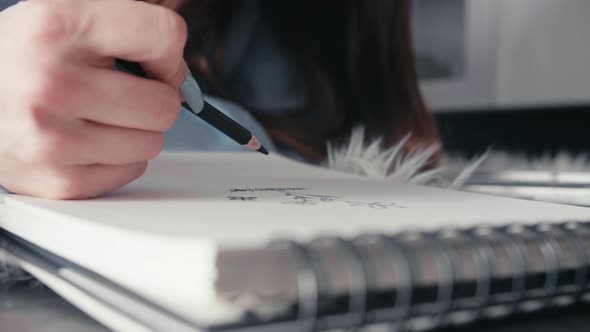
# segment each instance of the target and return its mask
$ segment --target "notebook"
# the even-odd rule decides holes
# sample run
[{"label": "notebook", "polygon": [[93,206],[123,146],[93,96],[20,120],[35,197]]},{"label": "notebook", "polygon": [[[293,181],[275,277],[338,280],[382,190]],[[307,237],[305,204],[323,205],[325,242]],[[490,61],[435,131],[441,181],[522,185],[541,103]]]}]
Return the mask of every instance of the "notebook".
[{"label": "notebook", "polygon": [[[276,155],[266,156],[248,152],[165,152],[151,162],[145,175],[127,186],[97,199],[74,201],[55,201],[4,193],[0,202],[0,227],[23,248],[29,247],[38,264],[24,261],[23,265],[88,313],[114,330],[130,331],[129,324],[104,310],[125,309],[141,302],[168,319],[199,330],[272,330],[279,325],[294,331],[383,326],[422,330],[571,303],[583,299],[588,287],[587,268],[590,255],[590,209],[449,190],[367,178],[308,165]],[[116,300],[106,309],[90,303],[106,291]],[[57,281],[61,264],[80,273]],[[141,330],[172,330],[143,321]],[[79,288],[66,290],[73,282]]]}]

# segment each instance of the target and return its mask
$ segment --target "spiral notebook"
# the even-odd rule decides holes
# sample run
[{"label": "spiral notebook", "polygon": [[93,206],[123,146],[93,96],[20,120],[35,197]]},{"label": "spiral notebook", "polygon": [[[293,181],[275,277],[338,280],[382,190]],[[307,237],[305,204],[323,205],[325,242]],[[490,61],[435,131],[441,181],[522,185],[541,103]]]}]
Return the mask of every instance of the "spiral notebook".
[{"label": "spiral notebook", "polygon": [[262,156],[246,152],[180,152],[163,154],[151,163],[145,175],[134,183],[101,198],[79,201],[54,201],[9,194],[0,196],[0,225],[15,243],[26,268],[80,308],[115,331],[181,331],[177,323],[187,330],[242,331],[308,331],[363,327],[381,327],[420,330],[563,305],[584,299],[590,282],[587,269],[590,258],[590,209],[570,206],[490,196],[365,178],[307,165],[278,156]]}]

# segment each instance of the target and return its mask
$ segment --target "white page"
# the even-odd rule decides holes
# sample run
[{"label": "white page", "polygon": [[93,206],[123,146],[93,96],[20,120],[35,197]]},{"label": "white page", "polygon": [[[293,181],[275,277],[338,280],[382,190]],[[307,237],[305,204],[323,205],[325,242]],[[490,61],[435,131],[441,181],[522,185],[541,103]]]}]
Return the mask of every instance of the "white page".
[{"label": "white page", "polygon": [[280,157],[268,157],[249,152],[193,153],[166,153],[151,163],[145,176],[128,186],[102,198],[83,201],[52,201],[7,194],[0,209],[0,226],[53,252],[101,274],[190,319],[214,321],[236,317],[239,313],[221,303],[215,303],[212,285],[215,279],[214,261],[216,246],[260,246],[277,237],[289,236],[304,239],[320,235],[353,235],[362,232],[393,232],[516,222],[531,223],[555,221],[590,220],[590,209],[443,190],[392,182],[386,182],[338,173],[297,163]]}]

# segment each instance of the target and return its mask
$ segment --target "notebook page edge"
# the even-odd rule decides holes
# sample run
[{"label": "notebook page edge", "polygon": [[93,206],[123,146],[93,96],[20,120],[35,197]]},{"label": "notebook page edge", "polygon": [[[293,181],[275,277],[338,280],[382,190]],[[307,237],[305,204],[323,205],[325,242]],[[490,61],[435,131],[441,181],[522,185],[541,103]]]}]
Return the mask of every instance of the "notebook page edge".
[{"label": "notebook page edge", "polygon": [[[0,197],[0,227],[48,251],[57,256],[88,269],[172,311],[189,320],[208,325],[235,320],[243,312],[234,306],[218,299],[215,292],[217,244],[205,239],[182,239],[166,236],[158,236],[148,233],[135,232],[122,229],[102,228],[75,218],[6,197]],[[68,233],[73,236],[62,236],[58,239],[53,235],[57,233]],[[181,280],[191,280],[185,283],[175,280],[181,274]],[[187,264],[187,260],[201,263],[192,265]],[[127,269],[129,262],[134,262],[132,269]],[[32,221],[42,218],[42,223]],[[191,252],[190,257],[186,258],[186,252]]]}]

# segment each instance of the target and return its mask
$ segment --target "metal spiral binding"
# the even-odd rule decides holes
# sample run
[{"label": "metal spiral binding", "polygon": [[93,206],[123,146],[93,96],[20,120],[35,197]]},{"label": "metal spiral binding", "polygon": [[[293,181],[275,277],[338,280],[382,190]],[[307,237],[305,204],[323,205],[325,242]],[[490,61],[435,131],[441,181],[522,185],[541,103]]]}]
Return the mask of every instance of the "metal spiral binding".
[{"label": "metal spiral binding", "polygon": [[411,309],[413,278],[408,256],[403,247],[393,237],[382,235],[375,235],[376,239],[385,246],[385,252],[389,259],[388,260],[392,265],[395,274],[396,282],[398,285],[396,291],[395,306],[389,309],[391,319],[390,320],[391,324],[395,325],[399,328],[404,325],[406,320],[410,316]]},{"label": "metal spiral binding", "polygon": [[[454,278],[454,273],[452,259],[450,256],[449,248],[438,239],[437,233],[425,232],[400,233],[392,238],[407,252],[412,242],[418,239],[427,241],[420,242],[427,245],[425,249],[433,256],[438,276],[436,297],[433,302],[419,304],[413,303],[410,307],[410,315],[403,325],[399,324],[401,329],[420,330],[442,325],[446,314],[451,309]],[[412,275],[414,273],[411,262],[409,264]],[[433,311],[438,313],[433,315]]]},{"label": "metal spiral binding", "polygon": [[437,301],[437,305],[439,313],[436,318],[432,317],[433,321],[437,322],[436,325],[443,325],[445,322],[445,318],[452,308],[453,302],[453,291],[456,278],[456,271],[459,264],[454,253],[454,251],[441,237],[443,233],[441,232],[436,232],[432,233],[425,233],[426,238],[430,239],[433,251],[438,258],[436,261],[438,266],[439,278],[439,285]]},{"label": "metal spiral binding", "polygon": [[508,315],[513,314],[519,311],[520,302],[524,300],[526,296],[526,279],[529,269],[529,259],[527,253],[526,245],[521,237],[517,236],[517,233],[509,226],[504,227],[499,227],[494,229],[495,234],[500,236],[501,241],[511,260],[513,277],[513,286],[511,295],[513,295],[512,302],[510,306],[511,309]]},{"label": "metal spiral binding", "polygon": [[350,285],[349,292],[349,308],[347,314],[347,328],[351,330],[355,330],[363,325],[367,311],[368,281],[368,272],[365,265],[366,261],[359,252],[353,241],[335,237],[333,238],[327,238],[319,239],[313,242],[319,241],[332,244],[339,248],[342,259],[346,263]]},{"label": "metal spiral binding", "polygon": [[[582,292],[588,289],[590,258],[589,247],[577,232],[587,224],[565,223],[553,225],[537,225],[481,226],[464,229],[455,229],[429,232],[404,233],[395,235],[369,234],[350,239],[338,237],[318,238],[306,245],[290,241],[283,241],[275,244],[287,248],[293,257],[296,266],[299,297],[297,320],[304,331],[312,332],[329,326],[319,324],[320,316],[321,277],[322,271],[313,262],[317,244],[328,245],[336,249],[346,269],[349,284],[347,312],[343,312],[341,317],[342,327],[354,331],[369,323],[388,323],[392,330],[400,331],[411,329],[416,318],[428,317],[436,327],[452,323],[451,315],[460,311],[469,314],[470,321],[479,319],[487,314],[486,309],[500,305],[507,316],[526,309],[523,304],[539,301],[538,309],[551,306],[555,298],[563,294],[560,287],[560,273],[563,269],[561,262],[567,255],[560,244],[558,238],[568,243],[575,252],[576,269],[573,275],[575,286],[571,293],[579,301]],[[375,309],[380,315],[370,315],[368,305],[371,277],[370,261],[375,259],[372,252],[361,249],[369,243],[378,244],[381,251],[380,259],[390,265],[395,281],[395,298],[391,307]],[[430,303],[414,302],[416,272],[412,264],[412,241],[420,241],[420,250],[426,250],[425,254],[431,255],[435,263],[438,279],[436,298]],[[474,265],[474,275],[469,275],[469,280],[475,283],[472,297],[455,298],[454,291],[460,280],[459,268],[461,264],[458,249],[469,251]],[[496,255],[501,248],[509,259],[511,286],[507,293],[493,294],[494,271],[500,258]],[[527,243],[532,243],[542,256],[545,276],[542,288],[534,289],[526,283],[533,267]],[[451,240],[460,241],[458,246],[452,245]]]},{"label": "metal spiral binding", "polygon": [[294,241],[285,240],[276,241],[270,246],[279,247],[286,247],[289,251],[293,258],[297,272],[298,304],[297,324],[301,327],[300,331],[309,332],[314,332],[316,329],[316,324],[318,317],[320,289],[319,289],[318,274],[313,265],[308,248]]},{"label": "metal spiral binding", "polygon": [[472,229],[476,231],[466,231],[471,240],[479,247],[477,256],[480,260],[480,264],[485,267],[483,276],[478,277],[478,289],[477,293],[479,297],[481,305],[478,311],[478,315],[483,315],[484,308],[490,303],[491,297],[491,285],[493,278],[493,271],[496,263],[495,256],[491,243],[484,237],[476,237],[477,231],[478,230]]},{"label": "metal spiral binding", "polygon": [[559,274],[561,265],[560,258],[563,257],[563,252],[560,245],[551,233],[551,225],[545,226],[534,226],[530,228],[537,236],[538,241],[534,242],[539,246],[539,248],[544,257],[546,278],[545,281],[543,293],[545,297],[543,307],[548,307],[551,303],[552,300],[557,294],[559,282]]},{"label": "metal spiral binding", "polygon": [[491,295],[491,285],[493,273],[493,268],[495,259],[492,247],[488,239],[481,236],[477,236],[477,229],[474,228],[470,229],[457,231],[455,235],[468,243],[467,247],[471,248],[471,253],[475,266],[475,271],[479,272],[476,278],[477,281],[474,298],[470,300],[473,304],[471,308],[465,308],[471,311],[472,316],[472,320],[476,320],[483,316],[484,309],[489,303]]},{"label": "metal spiral binding", "polygon": [[583,242],[576,231],[583,226],[576,223],[565,223],[557,226],[568,236],[568,239],[575,249],[578,263],[578,268],[575,275],[576,288],[573,291],[576,302],[582,297],[582,291],[586,289],[588,281],[588,267],[590,264],[590,257],[584,248]]}]

